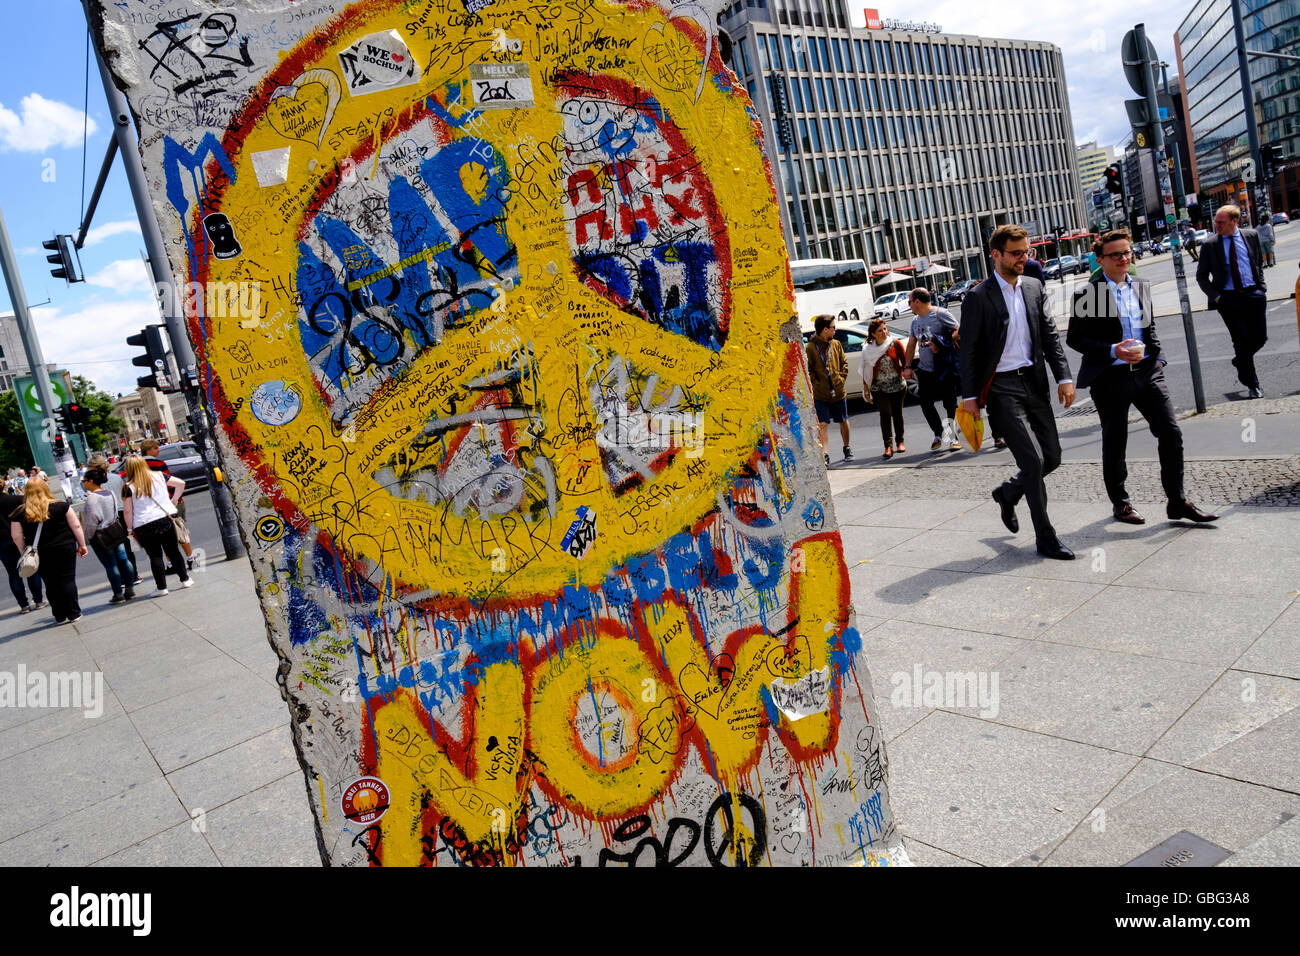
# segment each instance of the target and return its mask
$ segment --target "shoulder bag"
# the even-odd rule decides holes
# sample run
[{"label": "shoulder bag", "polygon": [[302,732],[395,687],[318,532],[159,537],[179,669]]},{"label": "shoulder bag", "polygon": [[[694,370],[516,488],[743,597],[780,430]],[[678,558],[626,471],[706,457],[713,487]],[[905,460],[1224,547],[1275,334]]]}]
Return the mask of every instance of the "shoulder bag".
[{"label": "shoulder bag", "polygon": [[18,566],[18,573],[21,578],[29,578],[38,572],[39,566],[38,546],[44,522],[40,522],[33,543],[24,550],[19,559]]}]

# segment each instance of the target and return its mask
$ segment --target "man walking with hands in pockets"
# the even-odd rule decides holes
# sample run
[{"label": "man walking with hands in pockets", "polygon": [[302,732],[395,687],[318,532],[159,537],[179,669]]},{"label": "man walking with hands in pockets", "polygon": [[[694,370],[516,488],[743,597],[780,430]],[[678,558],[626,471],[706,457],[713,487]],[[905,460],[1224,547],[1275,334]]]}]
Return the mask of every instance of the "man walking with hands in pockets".
[{"label": "man walking with hands in pockets", "polygon": [[983,404],[988,406],[990,422],[1006,442],[1020,470],[1016,475],[993,490],[992,497],[1000,506],[1003,523],[1015,534],[1020,526],[1014,510],[1021,497],[1027,498],[1039,553],[1052,559],[1071,560],[1075,554],[1061,543],[1047,515],[1044,476],[1059,467],[1062,449],[1047,393],[1046,365],[1050,364],[1058,386],[1058,401],[1067,409],[1074,403],[1075,389],[1055,324],[1048,313],[1043,283],[1023,275],[1030,248],[1027,231],[1013,224],[1000,225],[989,239],[995,274],[975,289],[963,303],[960,331],[963,407],[977,417]]}]

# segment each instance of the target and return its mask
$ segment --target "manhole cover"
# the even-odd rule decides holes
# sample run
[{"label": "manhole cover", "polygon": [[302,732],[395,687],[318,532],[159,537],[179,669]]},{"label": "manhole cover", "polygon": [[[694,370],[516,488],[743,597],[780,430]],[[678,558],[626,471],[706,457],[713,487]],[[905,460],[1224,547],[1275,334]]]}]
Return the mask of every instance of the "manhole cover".
[{"label": "manhole cover", "polygon": [[1231,852],[1187,831],[1181,831],[1140,855],[1124,866],[1131,867],[1212,867],[1230,856]]}]

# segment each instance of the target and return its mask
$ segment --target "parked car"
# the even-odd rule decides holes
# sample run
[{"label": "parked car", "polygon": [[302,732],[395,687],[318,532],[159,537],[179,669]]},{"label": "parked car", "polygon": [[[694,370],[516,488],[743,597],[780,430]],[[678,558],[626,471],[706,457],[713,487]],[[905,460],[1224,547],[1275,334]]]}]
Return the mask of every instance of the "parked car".
[{"label": "parked car", "polygon": [[1044,264],[1045,275],[1049,278],[1059,278],[1063,273],[1069,275],[1087,271],[1087,263],[1070,254],[1056,258],[1047,260]]},{"label": "parked car", "polygon": [[[208,488],[207,474],[196,446],[193,442],[186,441],[161,445],[157,456],[164,460],[172,474],[186,482],[184,494],[188,495],[193,491],[202,491]],[[125,470],[125,458],[112,469],[115,474],[123,475]]]},{"label": "parked car", "polygon": [[1202,229],[1197,229],[1194,234],[1197,242],[1200,243],[1205,243],[1211,239],[1211,234],[1208,230]]},{"label": "parked car", "polygon": [[873,306],[873,316],[896,319],[901,316],[910,319],[914,314],[910,308],[909,301],[911,289],[888,294],[877,299]]},{"label": "parked car", "polygon": [[1290,220],[1289,216],[1286,213],[1278,212],[1273,214],[1271,221],[1273,225],[1287,224]]},{"label": "parked car", "polygon": [[939,295],[941,305],[947,305],[954,302],[959,302],[963,301],[965,296],[977,286],[981,280],[975,279],[969,279],[957,283],[951,286]]},{"label": "parked car", "polygon": [[[848,377],[846,381],[846,398],[853,399],[862,397],[861,353],[868,337],[868,325],[864,323],[842,325],[837,322],[835,336],[843,348],[848,368]],[[910,321],[895,322],[891,319],[886,319],[886,328],[890,335],[901,339],[905,345],[910,333]],[[803,331],[803,337],[806,344],[811,338],[814,331],[810,328]]]}]

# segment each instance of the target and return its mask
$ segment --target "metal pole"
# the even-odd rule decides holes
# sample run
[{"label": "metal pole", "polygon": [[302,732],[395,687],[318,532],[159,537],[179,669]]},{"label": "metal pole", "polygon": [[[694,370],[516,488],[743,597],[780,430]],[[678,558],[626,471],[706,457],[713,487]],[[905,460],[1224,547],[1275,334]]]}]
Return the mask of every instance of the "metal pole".
[{"label": "metal pole", "polygon": [[[1150,69],[1143,69],[1143,85],[1151,123],[1153,138],[1152,146],[1157,178],[1167,222],[1171,218],[1177,222],[1177,208],[1166,160],[1163,125],[1160,119],[1154,72],[1156,64],[1150,62]],[[1197,413],[1205,413],[1206,406],[1197,346],[1182,255],[1181,244],[1174,244],[1171,237],[1171,250],[1183,324],[1186,338]],[[1134,29],[1137,48],[1144,55],[1148,48],[1144,24],[1137,24]]]},{"label": "metal pole", "polygon": [[117,138],[111,138],[91,198],[84,213],[82,222],[75,243],[76,249],[81,249],[112,165],[113,159],[118,147]]},{"label": "metal pole", "polygon": [[[54,411],[57,407],[42,351],[32,323],[23,285],[3,215],[0,210],[0,267],[3,271],[10,299],[28,362],[45,418],[46,433],[53,435]],[[31,450],[36,456],[36,448]],[[23,401],[20,394],[18,400]]]},{"label": "metal pole", "polygon": [[[181,379],[196,446],[203,460],[226,558],[232,559],[244,554],[228,488],[218,477],[219,460],[212,431],[197,383],[197,364],[182,317],[177,314],[175,306],[180,299],[176,291],[166,248],[152,206],[129,107],[123,95],[117,88],[97,43],[95,52],[115,131],[143,236],[156,289],[165,292],[161,309],[177,363],[181,370]],[[92,22],[87,8],[87,23]]]},{"label": "metal pole", "polygon": [[[1258,189],[1258,183],[1263,174],[1262,156],[1255,116],[1253,89],[1249,72],[1248,54],[1245,42],[1244,26],[1240,8],[1240,0],[1228,0],[1232,13],[1240,79],[1241,79],[1243,108],[1251,157],[1255,168],[1255,189]],[[1247,193],[1250,206],[1254,206],[1256,198],[1249,189]],[[1253,225],[1257,218],[1253,216],[1247,225]]]}]

